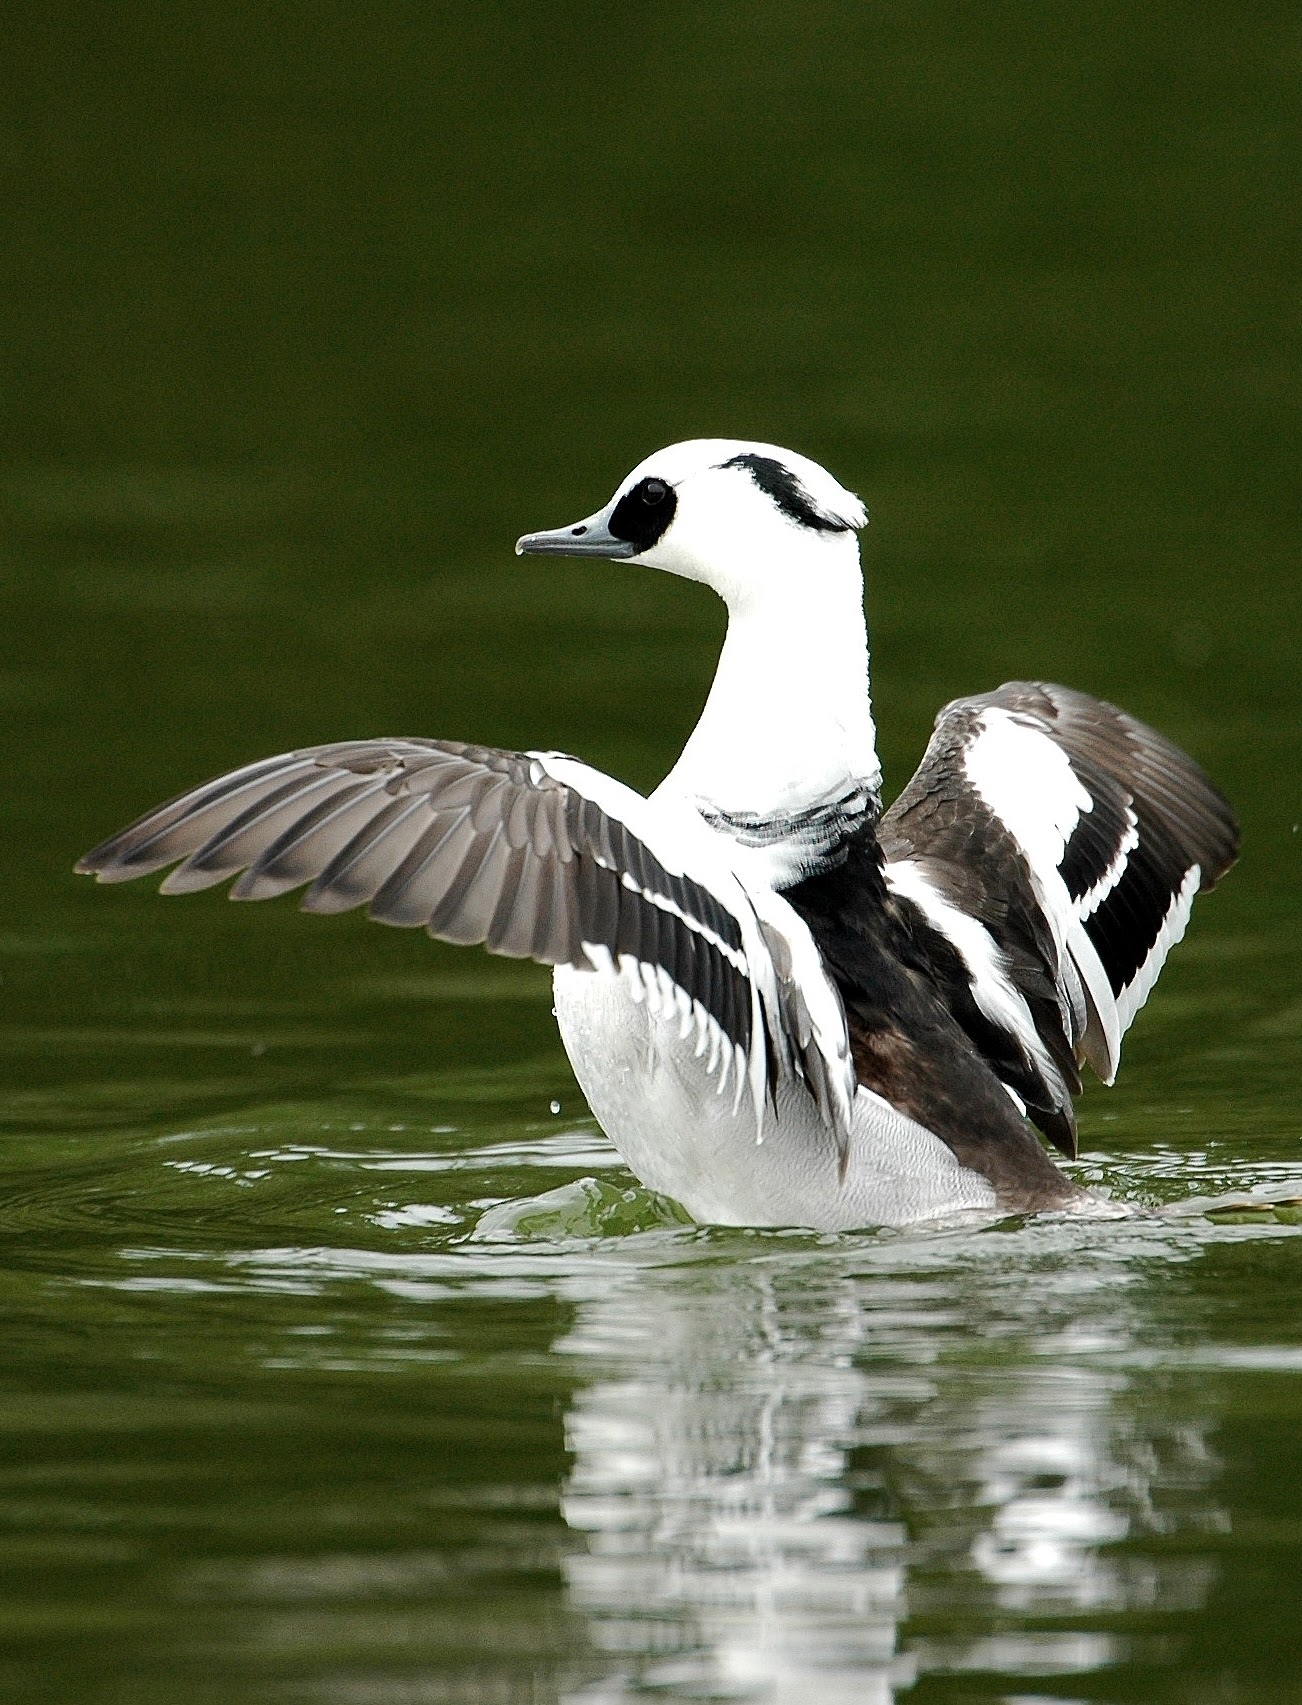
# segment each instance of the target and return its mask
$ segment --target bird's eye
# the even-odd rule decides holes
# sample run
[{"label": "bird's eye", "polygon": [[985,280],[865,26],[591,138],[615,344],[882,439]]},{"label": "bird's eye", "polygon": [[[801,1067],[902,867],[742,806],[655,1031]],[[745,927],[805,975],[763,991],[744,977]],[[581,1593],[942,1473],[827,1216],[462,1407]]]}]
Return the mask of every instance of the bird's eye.
[{"label": "bird's eye", "polygon": [[671,483],[656,477],[646,477],[636,483],[615,504],[608,523],[611,534],[618,540],[634,545],[637,553],[648,551],[663,537],[673,522],[677,505],[676,491]]}]

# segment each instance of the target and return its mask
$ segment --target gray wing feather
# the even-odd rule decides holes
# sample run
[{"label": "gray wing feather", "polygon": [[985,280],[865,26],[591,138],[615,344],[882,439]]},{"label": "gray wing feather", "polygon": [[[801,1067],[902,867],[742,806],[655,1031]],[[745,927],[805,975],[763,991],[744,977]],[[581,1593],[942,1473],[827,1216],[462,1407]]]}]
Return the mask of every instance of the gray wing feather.
[{"label": "gray wing feather", "polygon": [[[164,882],[165,893],[184,893],[211,886],[245,869],[267,846],[300,820],[305,805],[311,807],[321,795],[332,796],[342,788],[342,779],[328,774],[290,777],[249,804],[209,838]],[[170,838],[180,837],[186,829],[183,819],[170,831]]]},{"label": "gray wing feather", "polygon": [[[277,758],[255,765],[168,802],[90,855],[107,854],[96,872],[102,882],[123,881],[161,869],[217,837],[247,813],[256,813],[268,799],[276,797],[296,778],[312,777],[314,766],[309,762]],[[220,873],[195,887],[221,881]]]},{"label": "gray wing feather", "polygon": [[422,798],[413,799],[402,794],[384,799],[377,812],[364,823],[317,874],[302,903],[305,910],[332,914],[370,903],[396,866],[401,864],[428,824],[428,803]]},{"label": "gray wing feather", "polygon": [[591,965],[585,944],[664,970],[743,1051],[752,1045],[750,977],[737,918],[699,883],[666,870],[639,837],[577,788],[557,780],[536,756],[450,742],[399,739],[344,743],[306,749],[254,764],[179,796],[96,847],[76,867],[111,883],[175,866],[162,885],[169,894],[204,888],[234,877],[231,898],[262,900],[305,885],[304,909],[328,914],[366,905],[373,919],[400,927],[422,927],[442,939],[551,964]]},{"label": "gray wing feather", "polygon": [[315,873],[336,856],[377,810],[376,797],[384,791],[384,781],[356,780],[341,787],[319,801],[275,839],[230,889],[231,899],[252,900],[276,897],[312,880]]},{"label": "gray wing feather", "polygon": [[381,884],[370,901],[370,915],[378,921],[401,927],[428,927],[436,931],[441,905],[455,906],[466,886],[466,869],[479,840],[465,810],[436,816],[430,823],[428,809],[419,803],[415,808],[420,818],[420,831],[403,858]]}]

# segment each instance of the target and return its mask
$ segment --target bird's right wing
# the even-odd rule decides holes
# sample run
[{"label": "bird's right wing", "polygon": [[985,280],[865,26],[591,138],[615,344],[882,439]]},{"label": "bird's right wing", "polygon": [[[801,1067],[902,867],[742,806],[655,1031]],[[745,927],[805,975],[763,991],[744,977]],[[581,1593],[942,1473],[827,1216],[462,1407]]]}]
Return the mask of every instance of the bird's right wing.
[{"label": "bird's right wing", "polygon": [[1101,700],[1056,685],[1016,682],[944,707],[920,768],[879,825],[887,882],[958,1022],[1049,1137],[1069,1154],[1076,1150],[1072,1097],[1080,1088],[1078,1065],[1084,1059],[1109,1084],[1117,1071],[1121,1040],[1187,923],[1195,892],[1212,887],[1237,857],[1238,830],[1232,809],[1192,759],[1155,731]]},{"label": "bird's right wing", "polygon": [[161,886],[166,894],[191,892],[234,878],[231,899],[265,899],[310,883],[302,906],[327,914],[364,906],[377,922],[426,929],[432,936],[550,965],[612,966],[627,978],[636,998],[679,1015],[685,1039],[694,1030],[704,1070],[740,1095],[747,1080],[760,1113],[769,1084],[765,1005],[774,1005],[770,961],[741,885],[709,859],[709,838],[648,810],[647,800],[601,772],[558,753],[514,752],[433,739],[379,739],[307,748],[255,763],[178,796],[105,841],[81,860],[76,868],[112,884],[175,866]]}]

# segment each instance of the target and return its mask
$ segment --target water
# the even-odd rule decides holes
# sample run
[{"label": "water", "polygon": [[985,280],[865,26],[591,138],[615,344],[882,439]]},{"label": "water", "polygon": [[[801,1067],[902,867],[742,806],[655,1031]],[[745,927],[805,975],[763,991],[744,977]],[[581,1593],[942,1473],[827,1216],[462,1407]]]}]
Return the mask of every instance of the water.
[{"label": "water", "polygon": [[[949,1697],[954,1676],[1003,1698],[1274,1697],[1297,1634],[1299,1497],[1290,1473],[1301,1367],[1296,1207],[1221,1218],[1198,1209],[1088,1225],[1048,1219],[976,1231],[823,1237],[700,1230],[630,1182],[592,1129],[536,1106],[534,1073],[370,1086],[348,1098],[247,1107],[238,1118],[120,1123],[11,1141],[4,1217],[10,1384],[2,1403],[5,1677],[14,1698],[384,1700]],[[1088,1164],[1107,1187],[1171,1203],[1196,1186],[1298,1197],[1297,1169],[1172,1149]]]},{"label": "water", "polygon": [[[423,13],[390,4],[222,15],[11,7],[3,76],[6,380],[0,391],[0,627],[7,905],[0,923],[0,1291],[0,1695],[81,1705],[681,1700],[1231,1702],[1300,1698],[1302,1333],[1299,920],[1295,257],[1284,207],[1297,27],[1290,11],[1085,6],[1061,13],[907,5],[652,9]],[[1130,1218],[832,1237],[702,1230],[635,1184],[588,1118],[555,1039],[546,974],[346,919],[74,881],[71,860],[149,803],[253,756],[343,736],[416,732],[571,749],[645,787],[668,767],[704,696],[723,623],[702,591],[612,565],[514,560],[516,534],[583,515],[655,444],[698,432],[754,433],[807,450],[864,491],[876,692],[888,778],[903,782],[944,699],[1027,674],[1109,694],[1194,749],[1242,811],[1244,862],[1207,902],[1129,1039],[1119,1086],[1086,1094],[1078,1175],[1140,1211]]]}]

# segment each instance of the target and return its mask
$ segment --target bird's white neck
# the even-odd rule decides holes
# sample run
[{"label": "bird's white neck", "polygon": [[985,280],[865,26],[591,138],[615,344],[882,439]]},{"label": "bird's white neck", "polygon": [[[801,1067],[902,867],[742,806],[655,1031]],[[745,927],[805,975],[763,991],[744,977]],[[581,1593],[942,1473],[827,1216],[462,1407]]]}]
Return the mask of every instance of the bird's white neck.
[{"label": "bird's white neck", "polygon": [[839,797],[859,783],[878,793],[880,774],[869,694],[868,649],[857,541],[852,534],[815,537],[803,551],[789,546],[778,572],[750,571],[743,584],[721,588],[729,609],[729,623],[715,678],[700,718],[677,763],[657,793],[690,800],[700,808],[754,817],[797,813]]}]

